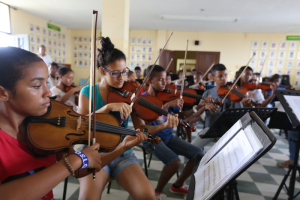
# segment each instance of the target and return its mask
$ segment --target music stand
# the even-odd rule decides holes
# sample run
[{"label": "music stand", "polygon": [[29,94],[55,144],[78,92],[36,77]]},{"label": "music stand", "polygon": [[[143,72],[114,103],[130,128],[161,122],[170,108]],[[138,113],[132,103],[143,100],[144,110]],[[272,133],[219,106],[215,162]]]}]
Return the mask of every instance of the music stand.
[{"label": "music stand", "polygon": [[[270,150],[274,146],[276,142],[276,138],[274,136],[267,127],[257,114],[253,111],[245,114],[240,120],[241,124],[241,128],[236,131],[232,138],[229,138],[227,142],[221,147],[219,151],[212,155],[211,159],[214,157],[238,134],[241,129],[245,130],[248,126],[252,126],[251,127],[258,139],[261,143],[263,147],[260,152],[259,152],[253,157],[247,161],[245,166],[242,166],[242,168],[234,172],[232,177],[223,182],[217,189],[218,189],[211,194],[213,195],[210,199],[224,199],[224,191],[229,184],[231,189],[236,190],[236,195],[237,199],[239,198],[237,194],[235,179],[240,175],[260,158]],[[187,196],[187,200],[194,200],[196,182],[194,174],[195,174],[200,164],[201,159],[201,155],[199,154],[196,159],[195,164],[191,178],[189,186],[189,191]],[[233,199],[233,195],[232,191],[229,191],[229,195],[226,199]],[[219,140],[215,145],[219,142]]]},{"label": "music stand", "polygon": [[264,121],[274,113],[277,109],[278,108],[252,108],[248,107],[250,108],[240,108],[228,109],[224,111],[221,115],[214,123],[204,134],[200,135],[201,138],[215,138],[222,137],[224,133],[228,131],[239,119],[243,117],[246,113],[254,111],[260,118],[263,122]]},{"label": "music stand", "polygon": [[[294,197],[295,184],[296,178],[296,174],[297,170],[300,174],[300,168],[298,165],[299,152],[300,142],[300,132],[298,135],[297,141],[292,141],[297,143],[296,144],[294,161],[293,165],[289,165],[289,169],[283,179],[273,199],[277,199],[280,192],[284,185],[287,190],[288,199],[291,200],[295,198],[299,195],[299,191]],[[300,131],[300,123],[298,118],[295,113],[297,108],[291,107],[288,100],[284,96],[291,97],[299,97],[300,95],[300,91],[282,90],[276,90],[275,93],[276,97],[278,98],[284,109],[285,110],[290,122],[291,127],[292,126],[293,130],[297,130]],[[289,187],[287,187],[286,183],[285,183],[290,174],[291,172]]]}]

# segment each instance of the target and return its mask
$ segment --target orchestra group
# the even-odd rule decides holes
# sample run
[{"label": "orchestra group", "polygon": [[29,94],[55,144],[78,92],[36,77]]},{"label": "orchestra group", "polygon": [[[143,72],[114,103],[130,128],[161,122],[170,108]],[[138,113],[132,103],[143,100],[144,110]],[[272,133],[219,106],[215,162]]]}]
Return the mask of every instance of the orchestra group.
[{"label": "orchestra group", "polygon": [[[99,40],[101,47],[97,52],[96,63],[97,71],[101,76],[100,81],[94,85],[87,84],[79,86],[73,84],[74,76],[81,76],[68,67],[60,67],[57,63],[44,61],[45,47],[41,45],[42,54],[38,55],[16,47],[0,47],[0,181],[0,199],[36,199],[49,200],[54,198],[52,189],[70,175],[77,177],[80,184],[79,199],[100,200],[106,185],[112,178],[131,195],[133,199],[163,199],[166,195],[162,193],[166,186],[172,193],[187,194],[189,189],[185,182],[192,174],[196,156],[205,154],[204,147],[209,143],[219,138],[202,139],[197,135],[193,140],[190,135],[193,130],[193,125],[200,121],[204,124],[204,128],[211,127],[224,111],[231,108],[256,107],[273,107],[274,90],[287,88],[281,84],[282,79],[281,75],[275,74],[265,84],[261,82],[261,77],[248,66],[241,66],[233,82],[229,82],[228,70],[224,64],[218,63],[212,65],[208,71],[189,70],[179,70],[177,74],[171,70],[166,71],[167,66],[151,65],[142,71],[140,67],[130,70],[124,53],[115,47],[108,37],[103,37]],[[90,112],[95,111],[95,115],[101,114],[106,116],[113,115],[120,125],[110,124],[112,131],[124,129],[131,130],[127,127],[130,119],[137,134],[131,135],[122,135],[118,144],[111,149],[105,149],[105,145],[99,140],[94,144],[88,146],[86,142],[76,141],[81,145],[80,150],[75,152],[72,147],[49,152],[42,145],[32,148],[28,125],[32,123],[31,118],[38,118],[57,109],[53,103],[54,100],[66,105],[66,110],[70,109],[83,117],[88,116]],[[160,173],[157,184],[153,186],[143,171],[132,148],[140,143],[148,152],[156,156],[164,165]],[[133,106],[122,100],[125,86],[134,88],[138,97]],[[153,111],[154,118],[150,119],[151,112],[139,112],[137,105]],[[144,130],[148,131],[152,138],[159,138],[160,142],[156,143],[150,141]],[[180,175],[174,180],[171,186],[166,185],[178,171]],[[79,124],[71,115],[65,123]],[[286,167],[292,162],[293,154],[291,160],[277,164],[282,167]],[[179,155],[185,157],[184,168],[179,170],[181,162]],[[35,149],[43,149],[44,155],[37,156]],[[40,125],[44,130],[54,125]],[[87,121],[81,120],[81,126],[87,126]],[[178,129],[179,134],[173,135],[173,130]],[[115,97],[109,99],[112,92]],[[90,109],[90,100],[94,101]],[[95,178],[93,180],[93,172],[94,168]],[[52,135],[45,135],[46,139]],[[111,135],[117,135],[113,131]]]}]

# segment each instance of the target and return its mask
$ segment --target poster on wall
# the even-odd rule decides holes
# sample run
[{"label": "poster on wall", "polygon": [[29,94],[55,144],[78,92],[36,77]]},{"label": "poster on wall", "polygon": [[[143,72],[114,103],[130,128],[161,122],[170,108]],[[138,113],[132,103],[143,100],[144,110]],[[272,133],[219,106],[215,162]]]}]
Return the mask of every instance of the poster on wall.
[{"label": "poster on wall", "polygon": [[266,51],[261,51],[260,53],[260,57],[261,59],[265,59],[266,57]]},{"label": "poster on wall", "polygon": [[36,38],[36,42],[39,46],[41,42],[40,40],[40,37],[38,35]]},{"label": "poster on wall", "polygon": [[46,30],[47,29],[43,27],[42,29],[42,33],[45,38],[47,35]]},{"label": "poster on wall", "polygon": [[142,47],[138,46],[136,48],[136,53],[141,53],[141,48]]},{"label": "poster on wall", "polygon": [[88,62],[86,61],[84,61],[84,67],[87,67],[88,66]]},{"label": "poster on wall", "polygon": [[141,66],[144,70],[146,66],[146,63],[142,63]]},{"label": "poster on wall", "polygon": [[36,34],[39,35],[40,35],[40,27],[38,26],[36,26]]},{"label": "poster on wall", "polygon": [[45,47],[47,44],[46,38],[43,38],[43,41],[42,43]]},{"label": "poster on wall", "polygon": [[61,44],[62,43],[58,42],[58,48],[61,49]]},{"label": "poster on wall", "polygon": [[131,45],[135,45],[135,42],[136,40],[133,36],[131,39]]},{"label": "poster on wall", "polygon": [[288,61],[287,64],[287,68],[292,68],[293,66],[293,61]]},{"label": "poster on wall", "polygon": [[135,53],[135,48],[136,47],[132,46],[130,51],[131,53]]},{"label": "poster on wall", "polygon": [[79,60],[78,65],[80,67],[84,66],[83,65],[83,61],[81,60]]},{"label": "poster on wall", "polygon": [[270,49],[272,50],[276,50],[277,46],[277,43],[275,42],[271,42]]},{"label": "poster on wall", "polygon": [[130,64],[130,68],[133,69],[134,69],[135,65],[134,66],[134,62],[131,62]]},{"label": "poster on wall", "polygon": [[146,47],[142,47],[142,53],[147,53],[147,48]]},{"label": "poster on wall", "polygon": [[142,61],[147,61],[146,56],[144,53],[142,56]]},{"label": "poster on wall", "polygon": [[74,51],[77,51],[78,47],[77,49],[77,45],[74,45]]},{"label": "poster on wall", "polygon": [[145,45],[147,45],[147,38],[143,38],[142,40],[142,44]]},{"label": "poster on wall", "polygon": [[78,52],[78,56],[81,60],[83,57],[83,56],[81,52],[79,54]]},{"label": "poster on wall", "polygon": [[252,49],[257,49],[258,45],[258,42],[254,41],[252,44]]},{"label": "poster on wall", "polygon": [[280,59],[284,59],[285,55],[285,53],[286,52],[283,51],[279,52],[278,57]]},{"label": "poster on wall", "polygon": [[64,58],[65,56],[65,52],[64,50],[62,54],[63,56]]},{"label": "poster on wall", "polygon": [[140,66],[140,63],[138,62],[137,61],[136,66]]},{"label": "poster on wall", "polygon": [[131,54],[130,56],[130,60],[133,61],[135,60],[135,54]]},{"label": "poster on wall", "polygon": [[288,59],[292,60],[293,58],[294,60],[294,54],[296,53],[292,52],[289,52],[288,57]]},{"label": "poster on wall", "polygon": [[82,51],[82,45],[79,45],[78,48],[79,51]]},{"label": "poster on wall", "polygon": [[50,48],[48,48],[48,52],[51,57],[52,54],[52,49]]},{"label": "poster on wall", "polygon": [[153,43],[153,39],[152,38],[148,38],[148,45],[152,45]]},{"label": "poster on wall", "polygon": [[273,75],[273,70],[272,69],[268,69],[267,74],[268,78],[269,77]]},{"label": "poster on wall", "polygon": [[255,68],[256,61],[255,60],[251,60],[250,65],[250,67]]},{"label": "poster on wall", "polygon": [[86,37],[84,37],[84,43],[88,43],[88,38]]},{"label": "poster on wall", "polygon": [[33,44],[35,43],[35,39],[33,35],[31,35],[30,38],[30,43]]},{"label": "poster on wall", "polygon": [[148,47],[148,53],[151,54],[152,54],[152,47]]},{"label": "poster on wall", "polygon": [[142,41],[142,39],[141,38],[137,38],[136,43],[137,45],[141,45]]},{"label": "poster on wall", "polygon": [[262,68],[264,65],[265,60],[260,60],[259,64],[259,68]]},{"label": "poster on wall", "polygon": [[78,42],[81,43],[82,43],[82,37],[78,37]]},{"label": "poster on wall", "polygon": [[290,45],[289,50],[295,50],[296,48],[296,42],[291,42]]},{"label": "poster on wall", "polygon": [[86,53],[84,53],[84,59],[88,59],[88,54]]},{"label": "poster on wall", "polygon": [[77,37],[74,37],[73,39],[73,43],[77,43]]},{"label": "poster on wall", "polygon": [[269,69],[270,68],[273,68],[274,66],[274,61],[272,60],[270,60],[268,64]]},{"label": "poster on wall", "polygon": [[49,28],[48,33],[48,37],[52,37],[52,32]]},{"label": "poster on wall", "polygon": [[294,87],[297,87],[295,88],[299,87],[299,82],[300,81],[296,80],[294,82]]},{"label": "poster on wall", "polygon": [[57,44],[55,40],[54,39],[53,44],[54,48],[56,48],[56,44]]},{"label": "poster on wall", "polygon": [[280,50],[285,50],[286,48],[286,42],[281,42],[280,46]]},{"label": "poster on wall", "polygon": [[261,49],[267,49],[267,42],[262,42],[261,47]]},{"label": "poster on wall", "polygon": [[297,66],[296,66],[299,70],[300,68],[300,61],[297,61]]},{"label": "poster on wall", "polygon": [[62,38],[65,42],[66,36],[65,38],[65,34],[62,34]]},{"label": "poster on wall", "polygon": [[30,51],[33,53],[35,53],[35,46],[33,45],[31,45]]},{"label": "poster on wall", "polygon": [[271,51],[270,54],[269,59],[275,59],[275,51]]},{"label": "poster on wall", "polygon": [[58,55],[57,54],[57,52],[55,48],[53,51],[54,56]]},{"label": "poster on wall", "polygon": [[30,33],[33,34],[34,34],[34,25],[32,24],[30,24]]},{"label": "poster on wall", "polygon": [[298,52],[297,59],[300,60],[300,52]]},{"label": "poster on wall", "polygon": [[141,59],[139,54],[137,54],[136,57],[136,61],[140,61],[140,59]]},{"label": "poster on wall", "polygon": [[277,74],[282,75],[282,70],[277,70]]},{"label": "poster on wall", "polygon": [[251,51],[251,53],[250,57],[253,57],[254,54],[254,58],[255,58],[259,57],[257,55],[257,51]]},{"label": "poster on wall", "polygon": [[53,38],[56,39],[57,37],[57,32],[55,31],[53,31]]},{"label": "poster on wall", "polygon": [[148,55],[148,62],[152,62],[152,55]]},{"label": "poster on wall", "polygon": [[300,71],[296,71],[296,78],[300,78]]},{"label": "poster on wall", "polygon": [[286,75],[291,75],[291,70],[287,70],[286,73]]},{"label": "poster on wall", "polygon": [[57,37],[58,35],[58,40],[61,40],[61,33],[58,33]]},{"label": "poster on wall", "polygon": [[86,45],[84,45],[84,51],[88,51],[88,46]]},{"label": "poster on wall", "polygon": [[279,60],[277,66],[277,68],[282,68],[283,66],[283,61],[281,60]]}]

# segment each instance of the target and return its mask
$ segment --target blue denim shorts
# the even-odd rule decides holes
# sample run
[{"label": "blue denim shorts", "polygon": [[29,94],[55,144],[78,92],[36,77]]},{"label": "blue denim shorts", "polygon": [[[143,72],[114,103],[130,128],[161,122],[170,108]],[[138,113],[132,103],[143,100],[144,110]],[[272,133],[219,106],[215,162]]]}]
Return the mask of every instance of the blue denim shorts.
[{"label": "blue denim shorts", "polygon": [[144,140],[143,144],[147,151],[148,151],[154,155],[166,165],[168,166],[169,165],[175,161],[180,160],[178,156],[179,155],[185,156],[188,160],[192,160],[195,159],[198,153],[204,153],[201,149],[176,136],[171,137],[173,138],[167,139],[162,139],[160,143],[158,144],[153,144],[156,150],[152,150],[149,146],[149,142]]},{"label": "blue denim shorts", "polygon": [[107,165],[102,168],[103,169],[105,170],[107,174],[115,179],[117,179],[118,175],[128,166],[132,164],[139,164],[138,160],[134,154],[132,150],[130,150],[118,157]]}]

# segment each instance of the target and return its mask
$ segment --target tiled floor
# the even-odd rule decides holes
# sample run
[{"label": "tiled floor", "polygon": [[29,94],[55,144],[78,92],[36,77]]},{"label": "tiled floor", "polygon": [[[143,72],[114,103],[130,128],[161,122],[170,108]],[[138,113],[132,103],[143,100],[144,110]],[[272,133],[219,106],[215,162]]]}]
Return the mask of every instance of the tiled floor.
[{"label": "tiled floor", "polygon": [[[271,200],[277,190],[279,185],[281,182],[286,171],[287,170],[276,166],[277,162],[283,161],[288,159],[288,146],[287,141],[284,137],[277,134],[277,130],[272,130],[278,139],[274,147],[265,155],[248,169],[248,170],[238,177],[238,191],[241,200]],[[114,181],[113,181],[109,195],[105,191],[102,196],[102,200],[127,200],[132,199],[129,194]],[[153,156],[150,167],[148,170],[149,179],[154,187],[156,186],[163,164]],[[67,199],[72,200],[78,199],[79,187],[78,181],[70,176],[67,191]],[[169,184],[165,187],[164,192],[167,196],[167,200],[185,199],[185,195],[179,195],[169,192],[170,185],[176,180],[176,174],[169,182]],[[62,181],[54,190],[55,199],[61,199],[62,197],[64,184]],[[142,151],[138,148],[134,148],[134,152],[143,168],[144,168],[143,155]],[[280,192],[279,199],[287,199],[287,196],[284,191]],[[296,182],[296,191],[300,190],[300,183]],[[201,124],[198,124],[196,129],[201,130]],[[208,145],[205,149],[206,151],[211,147]],[[184,159],[182,159],[182,163],[181,170],[183,166]],[[187,184],[190,182],[187,179]],[[299,197],[295,199],[300,199],[300,195]],[[196,133],[192,136],[195,137]]]}]

